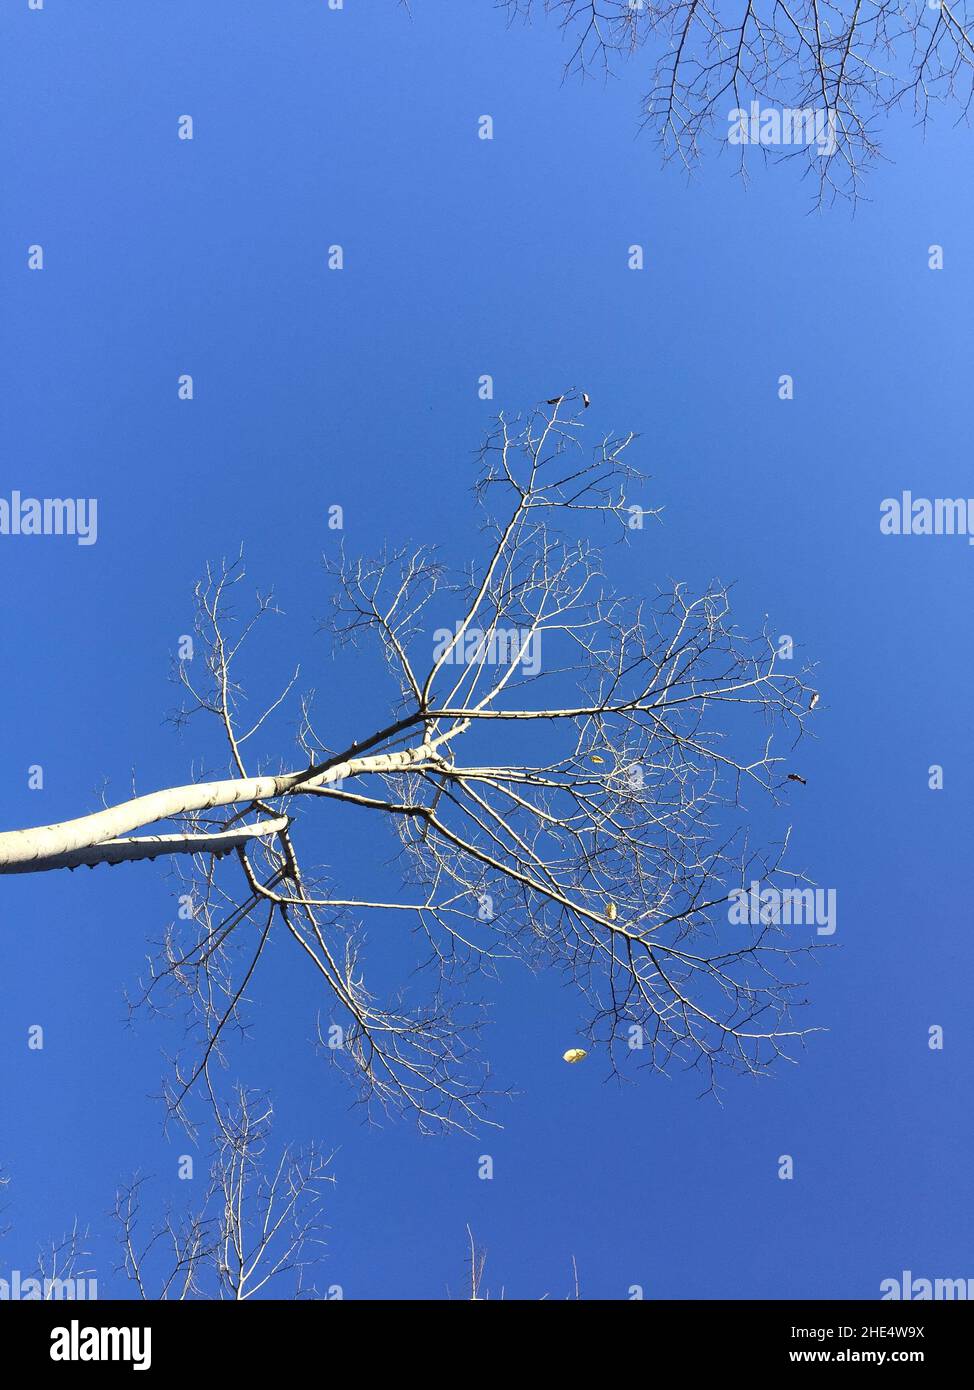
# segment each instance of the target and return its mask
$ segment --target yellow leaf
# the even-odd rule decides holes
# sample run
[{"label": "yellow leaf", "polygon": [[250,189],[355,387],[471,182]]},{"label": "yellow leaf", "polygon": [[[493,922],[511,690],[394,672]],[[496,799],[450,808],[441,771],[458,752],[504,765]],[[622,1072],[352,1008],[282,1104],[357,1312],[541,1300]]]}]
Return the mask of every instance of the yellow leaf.
[{"label": "yellow leaf", "polygon": [[617,916],[617,906],[612,902],[608,902],[606,908],[606,916],[610,922],[616,920]]},{"label": "yellow leaf", "polygon": [[590,755],[590,759],[593,764],[604,764],[605,759],[599,755],[595,754]]},{"label": "yellow leaf", "polygon": [[573,1048],[566,1051],[563,1055],[563,1059],[566,1063],[573,1064],[580,1062],[587,1054],[585,1050],[580,1048]]}]

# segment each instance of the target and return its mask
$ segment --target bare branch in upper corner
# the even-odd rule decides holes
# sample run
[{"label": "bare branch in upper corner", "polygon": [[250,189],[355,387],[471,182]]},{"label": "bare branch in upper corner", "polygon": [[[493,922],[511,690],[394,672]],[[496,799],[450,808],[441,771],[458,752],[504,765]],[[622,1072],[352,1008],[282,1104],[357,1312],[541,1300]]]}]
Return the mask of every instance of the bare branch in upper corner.
[{"label": "bare branch in upper corner", "polygon": [[894,111],[905,108],[924,129],[940,105],[953,123],[968,116],[974,89],[974,22],[966,1],[882,0],[866,5],[859,0],[802,0],[787,6],[776,0],[742,0],[736,7],[697,0],[503,0],[513,20],[541,11],[556,20],[566,42],[565,76],[612,75],[634,54],[646,53],[650,77],[643,105],[644,125],[655,135],[665,158],[691,171],[709,139],[732,146],[740,176],[747,178],[749,148],[774,161],[797,161],[820,203],[860,196],[865,174],[881,156],[881,128]]}]

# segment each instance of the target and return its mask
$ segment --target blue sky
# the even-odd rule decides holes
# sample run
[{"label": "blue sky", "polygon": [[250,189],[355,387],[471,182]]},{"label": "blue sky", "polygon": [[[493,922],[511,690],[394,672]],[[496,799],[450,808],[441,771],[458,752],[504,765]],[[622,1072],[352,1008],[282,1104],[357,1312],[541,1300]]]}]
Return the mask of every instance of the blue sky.
[{"label": "blue sky", "polygon": [[[971,856],[971,551],[962,539],[881,537],[878,504],[906,488],[926,497],[969,495],[969,339],[972,304],[970,134],[944,117],[926,137],[898,117],[859,209],[809,214],[809,192],[788,169],[760,170],[745,193],[726,158],[711,157],[688,185],[637,132],[639,63],[613,83],[561,84],[562,45],[550,23],[510,29],[488,1],[414,0],[412,21],[389,0],[351,0],[336,14],[318,0],[130,5],[112,0],[48,0],[42,12],[5,0],[1,9],[3,494],[98,497],[98,542],[0,536],[6,664],[0,768],[4,828],[64,819],[129,793],[186,780],[214,745],[163,723],[177,698],[166,677],[202,566],[244,546],[252,581],[274,586],[285,615],[269,639],[268,665],[286,675],[298,653],[337,745],[359,736],[355,680],[313,634],[328,601],[319,557],[334,547],[327,507],[342,504],[350,552],[435,539],[459,562],[474,552],[473,455],[495,409],[519,410],[574,383],[592,395],[592,430],[637,430],[648,505],[663,507],[663,523],[611,557],[613,580],[636,596],[672,579],[733,581],[738,621],[792,634],[818,666],[824,711],[800,759],[808,783],[769,827],[793,826],[794,861],[839,895],[836,946],[811,972],[814,1021],[828,1029],[772,1081],[730,1083],[718,1107],[681,1074],[617,1088],[596,1056],[566,1068],[580,1014],[562,982],[504,967],[485,1045],[499,1079],[518,1090],[487,1137],[421,1138],[407,1122],[368,1129],[310,1045],[319,997],[284,950],[274,955],[236,1073],[274,1091],[279,1142],[317,1140],[336,1149],[326,1276],[351,1298],[439,1298],[463,1285],[467,1222],[489,1254],[488,1283],[514,1297],[568,1294],[574,1254],[584,1295],[617,1299],[638,1283],[649,1298],[872,1298],[893,1274],[970,1277]],[[118,1182],[140,1168],[178,1202],[175,1160],[187,1141],[163,1133],[157,1093],[173,1035],[146,1018],[126,1029],[123,996],[173,912],[172,884],[159,864],[4,879],[0,953],[3,1090],[0,1159],[9,1177],[3,1267],[29,1268],[37,1243],[79,1218],[93,1224],[100,1290],[124,1295],[105,1216]],[[386,850],[353,819],[331,857],[344,873],[385,875]],[[44,272],[26,270],[26,247],[44,245]],[[194,401],[177,400],[176,379],[193,374]],[[181,114],[194,116],[193,142],[175,138]],[[633,242],[645,246],[645,270],[626,267]],[[944,271],[927,269],[930,244],[944,246]],[[794,401],[777,399],[780,374],[794,376]],[[46,1028],[43,1052],[25,1047],[34,1023]],[[345,248],[340,274],[325,265],[331,243]],[[494,376],[494,402],[478,399],[480,374]],[[494,1156],[494,1180],[477,1179],[480,1154]],[[481,114],[494,116],[494,140],[476,138]],[[44,790],[27,789],[31,764],[44,766]],[[783,1153],[794,1156],[795,1180],[777,1178]],[[932,763],[944,766],[944,790],[926,785]],[[926,1045],[933,1024],[945,1029],[942,1052]]]}]

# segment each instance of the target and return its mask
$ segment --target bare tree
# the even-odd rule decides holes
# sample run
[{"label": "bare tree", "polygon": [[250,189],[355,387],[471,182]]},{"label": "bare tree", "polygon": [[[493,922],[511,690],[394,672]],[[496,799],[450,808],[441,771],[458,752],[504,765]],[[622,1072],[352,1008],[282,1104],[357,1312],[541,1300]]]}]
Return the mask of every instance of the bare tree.
[{"label": "bare tree", "polygon": [[168,1211],[161,1222],[144,1227],[141,1208],[144,1178],[136,1178],[118,1191],[114,1216],[123,1253],[122,1268],[143,1299],[211,1299],[244,1301],[257,1295],[308,1299],[319,1295],[309,1276],[321,1260],[324,1243],[321,1205],[330,1159],[314,1146],[297,1154],[285,1148],[274,1162],[267,1162],[267,1137],[273,1110],[268,1101],[238,1086],[233,1106],[218,1111],[219,1129],[207,1187],[200,1206],[178,1215]]},{"label": "bare tree", "polygon": [[79,1296],[80,1289],[93,1280],[95,1270],[87,1262],[91,1257],[91,1252],[88,1248],[89,1230],[75,1219],[70,1230],[58,1240],[52,1239],[40,1251],[34,1276],[39,1287],[39,1296],[47,1302],[66,1298],[73,1299]]},{"label": "bare tree", "polygon": [[[487,1262],[487,1251],[477,1245],[472,1231],[468,1223],[467,1228],[468,1245],[469,1291],[466,1301],[490,1301],[491,1295],[484,1282]],[[572,1255],[572,1292],[566,1296],[570,1300],[581,1301],[581,1291],[576,1259]],[[501,1286],[498,1296],[500,1300],[505,1300],[505,1288]],[[541,1301],[548,1300],[549,1294],[542,1295]]]},{"label": "bare tree", "polygon": [[[732,111],[749,111],[752,101],[797,114],[815,109],[827,114],[829,138],[789,148],[759,143],[762,154],[781,160],[799,159],[815,185],[817,201],[858,196],[863,175],[880,154],[879,129],[891,112],[904,106],[925,128],[936,105],[943,104],[954,119],[966,118],[971,103],[974,72],[974,23],[965,0],[814,0],[742,0],[734,6],[691,0],[503,0],[512,16],[528,17],[538,7],[557,20],[569,44],[565,75],[611,74],[618,62],[646,50],[649,75],[642,116],[661,144],[664,156],[691,170],[708,135],[726,140]],[[735,141],[740,173],[746,174],[749,142]]]},{"label": "bare tree", "polygon": [[[213,1151],[201,1201],[179,1213],[167,1208],[159,1220],[146,1219],[142,1207],[148,1179],[139,1176],[118,1188],[113,1216],[122,1259],[118,1269],[131,1281],[142,1300],[245,1300],[258,1296],[295,1299],[320,1297],[311,1276],[324,1257],[323,1201],[331,1158],[314,1145],[295,1153],[287,1146],[271,1159],[267,1143],[273,1111],[268,1099],[237,1085],[229,1102],[214,1107],[216,1126]],[[95,1286],[88,1230],[76,1220],[62,1239],[49,1241],[40,1251],[33,1279],[37,1298],[56,1300],[85,1297],[84,1285]]]},{"label": "bare tree", "polygon": [[[210,1070],[231,1033],[246,1027],[245,1004],[270,941],[288,940],[320,981],[327,1002],[318,1037],[333,1059],[351,1069],[365,1104],[413,1112],[423,1128],[468,1127],[485,1117],[491,1077],[474,1044],[485,1015],[471,978],[506,956],[565,972],[583,1000],[585,1033],[618,1074],[627,1065],[696,1067],[711,1090],[724,1067],[759,1075],[805,1036],[789,1019],[801,996],[793,975],[796,953],[814,948],[802,931],[771,922],[730,925],[729,894],[750,884],[793,884],[781,845],[763,853],[751,846],[745,797],[752,792],[777,802],[790,785],[783,755],[800,737],[814,699],[803,675],[781,661],[770,631],[748,638],[731,621],[728,590],[716,583],[694,596],[681,584],[634,602],[611,591],[591,532],[620,540],[635,534],[646,513],[629,495],[642,481],[627,460],[633,436],[604,436],[591,451],[582,444],[587,397],[569,393],[514,421],[501,416],[482,449],[475,493],[482,516],[481,558],[454,574],[431,548],[325,561],[333,608],[326,626],[339,651],[358,643],[377,660],[390,688],[384,718],[354,729],[363,716],[349,710],[337,748],[317,732],[313,693],[303,695],[295,731],[301,764],[281,759],[281,722],[296,693],[296,671],[255,715],[246,715],[240,669],[247,640],[275,604],[260,596],[253,616],[240,621],[232,603],[244,575],[239,561],[210,572],[197,589],[199,659],[180,662],[175,673],[186,694],[179,719],[203,716],[222,732],[226,771],[128,800],[72,821],[0,834],[0,872],[34,872],[171,855],[186,866],[181,919],[173,924],[135,1006],[187,1002],[190,1046],[176,1061],[169,1102],[179,1115],[195,1087],[217,1098]],[[348,817],[372,819],[397,850],[401,891],[387,899],[368,882],[336,884],[317,864],[327,858],[341,874],[341,837]],[[379,960],[365,958],[362,925],[376,924]],[[130,831],[163,819],[175,830],[132,838]],[[379,673],[363,678],[362,708],[374,702]],[[372,984],[391,975],[398,980],[381,1000]]]}]

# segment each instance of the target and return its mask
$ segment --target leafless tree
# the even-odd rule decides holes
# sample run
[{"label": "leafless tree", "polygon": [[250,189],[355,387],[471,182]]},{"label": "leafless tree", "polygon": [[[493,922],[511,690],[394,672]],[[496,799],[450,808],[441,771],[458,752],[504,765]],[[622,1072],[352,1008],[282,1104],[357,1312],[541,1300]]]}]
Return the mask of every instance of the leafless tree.
[{"label": "leafless tree", "polygon": [[[272,1159],[267,1145],[273,1110],[268,1099],[237,1085],[230,1101],[215,1107],[214,1145],[203,1196],[198,1204],[178,1213],[168,1208],[159,1220],[147,1219],[142,1207],[148,1179],[139,1176],[118,1188],[113,1216],[122,1259],[118,1269],[131,1281],[142,1300],[246,1300],[257,1296],[295,1299],[320,1297],[311,1277],[323,1258],[325,1228],[322,1205],[331,1159],[315,1145],[295,1153],[287,1146]],[[33,1277],[37,1287],[36,1297],[52,1300],[85,1296],[77,1286],[96,1282],[88,1231],[76,1220],[62,1239],[49,1241],[40,1252]]]},{"label": "leafless tree", "polygon": [[[559,23],[567,42],[566,75],[611,74],[619,62],[646,51],[649,75],[642,116],[660,143],[665,157],[692,169],[708,136],[726,140],[732,110],[750,111],[751,101],[795,113],[815,109],[830,114],[832,140],[793,148],[759,145],[761,153],[780,160],[801,160],[821,202],[839,196],[857,198],[863,176],[880,154],[879,130],[894,109],[907,108],[925,128],[936,105],[943,104],[952,119],[967,118],[974,74],[974,23],[965,0],[756,0],[741,0],[735,6],[694,0],[502,0],[514,18],[541,8]],[[740,173],[746,174],[748,143],[735,144]]]},{"label": "leafless tree", "polygon": [[467,1233],[469,1245],[470,1301],[480,1301],[488,1297],[483,1290],[483,1280],[486,1264],[486,1252],[477,1247],[472,1230],[468,1224]]},{"label": "leafless tree", "polygon": [[[245,620],[233,612],[244,569],[237,561],[210,572],[197,589],[199,655],[175,671],[185,693],[180,720],[204,717],[222,732],[228,768],[59,824],[0,834],[0,872],[30,872],[171,856],[186,868],[179,917],[134,1004],[187,1003],[190,1047],[176,1060],[170,1103],[181,1116],[195,1088],[219,1103],[211,1070],[232,1032],[246,1027],[246,1002],[271,941],[290,942],[325,991],[318,1038],[333,1060],[351,1070],[367,1106],[413,1112],[423,1128],[468,1127],[488,1115],[491,1076],[475,1045],[485,1014],[472,977],[507,957],[562,971],[580,993],[590,1043],[620,1076],[628,1065],[692,1067],[713,1090],[723,1068],[761,1075],[806,1036],[789,1018],[801,1001],[795,956],[814,947],[805,931],[772,923],[729,924],[728,895],[750,884],[794,884],[781,844],[763,853],[751,845],[746,800],[751,794],[778,801],[790,786],[785,755],[801,735],[812,701],[805,675],[781,660],[770,631],[749,638],[732,623],[727,588],[715,583],[693,596],[682,583],[635,602],[611,591],[593,537],[631,539],[644,517],[640,475],[627,463],[633,436],[604,436],[592,450],[582,441],[587,398],[568,393],[517,419],[500,418],[483,446],[475,491],[482,518],[481,557],[457,574],[425,546],[367,560],[340,555],[325,561],[333,607],[325,627],[340,651],[361,644],[378,664],[362,681],[362,709],[375,702],[381,672],[389,683],[385,716],[370,723],[349,709],[330,745],[317,729],[313,692],[303,695],[288,736],[282,720],[297,695],[297,671],[250,716],[241,683],[245,644],[275,604],[264,596]],[[401,891],[388,899],[342,870],[342,836],[349,817],[371,819],[397,854]],[[171,832],[132,837],[131,830],[169,820]],[[283,737],[296,738],[302,759],[281,759]],[[362,927],[375,928],[367,959]],[[316,864],[329,861],[341,885]]]},{"label": "leafless tree", "polygon": [[[491,1295],[484,1281],[487,1261],[487,1251],[477,1245],[472,1230],[468,1224],[467,1232],[469,1251],[468,1259],[469,1271],[469,1293],[466,1301],[490,1301]],[[577,1264],[573,1255],[572,1260],[572,1292],[567,1296],[569,1300],[581,1301],[581,1292]],[[498,1296],[500,1300],[505,1300],[505,1290],[502,1285]],[[542,1301],[548,1300],[549,1294],[542,1295]]]},{"label": "leafless tree", "polygon": [[40,1251],[34,1276],[39,1287],[39,1296],[46,1301],[76,1297],[79,1284],[84,1284],[93,1279],[95,1271],[87,1262],[92,1256],[88,1247],[89,1231],[75,1219],[70,1230],[58,1240],[52,1239]]},{"label": "leafless tree", "polygon": [[324,1244],[322,1203],[330,1159],[314,1146],[297,1154],[286,1148],[269,1163],[267,1149],[272,1109],[268,1102],[238,1086],[233,1106],[218,1112],[219,1124],[215,1151],[203,1200],[197,1207],[180,1214],[167,1212],[160,1223],[145,1225],[142,1214],[143,1178],[136,1178],[118,1191],[114,1215],[123,1255],[122,1268],[143,1299],[179,1300],[197,1298],[244,1301],[257,1295],[294,1298],[319,1296],[309,1277],[322,1258]]}]

